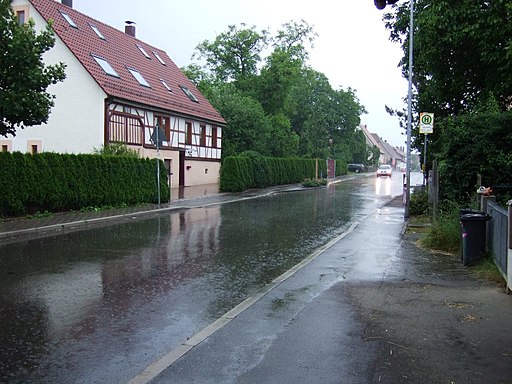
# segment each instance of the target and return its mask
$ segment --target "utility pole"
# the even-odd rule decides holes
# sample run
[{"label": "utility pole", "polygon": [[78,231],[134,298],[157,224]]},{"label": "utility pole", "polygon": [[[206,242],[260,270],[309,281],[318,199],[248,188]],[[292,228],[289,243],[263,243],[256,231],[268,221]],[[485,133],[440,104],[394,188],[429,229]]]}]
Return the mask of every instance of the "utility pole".
[{"label": "utility pole", "polygon": [[[413,59],[414,15],[414,0],[409,0],[410,15],[409,26],[409,62],[408,85],[408,113],[407,120],[406,163],[406,177],[405,184],[406,182],[405,195],[405,204],[404,217],[406,220],[409,216],[410,188],[411,156],[411,137],[412,115],[412,85],[413,63]],[[384,9],[387,4],[395,4],[399,0],[374,0],[375,6],[380,10]]]}]

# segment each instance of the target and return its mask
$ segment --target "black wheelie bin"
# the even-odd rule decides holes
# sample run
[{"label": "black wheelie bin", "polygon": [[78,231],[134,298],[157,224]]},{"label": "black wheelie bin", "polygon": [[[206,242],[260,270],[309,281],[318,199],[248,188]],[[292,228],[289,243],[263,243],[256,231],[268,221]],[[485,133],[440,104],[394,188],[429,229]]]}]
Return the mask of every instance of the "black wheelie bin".
[{"label": "black wheelie bin", "polygon": [[462,209],[460,218],[461,228],[461,260],[464,266],[468,266],[474,264],[483,259],[486,248],[486,226],[487,222],[491,217],[484,212],[467,209]]}]

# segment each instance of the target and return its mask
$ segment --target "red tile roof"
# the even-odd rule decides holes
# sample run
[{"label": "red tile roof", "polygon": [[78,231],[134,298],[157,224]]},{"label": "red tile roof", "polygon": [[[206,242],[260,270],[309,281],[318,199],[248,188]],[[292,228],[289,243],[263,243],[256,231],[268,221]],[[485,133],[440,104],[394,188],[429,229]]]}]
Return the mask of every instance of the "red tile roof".
[{"label": "red tile roof", "polygon": [[[85,15],[55,0],[28,0],[45,20],[53,20],[53,28],[56,34],[65,44],[81,63],[107,95],[118,98],[190,116],[220,124],[225,124],[224,119],[203,96],[186,76],[179,69],[166,52],[145,43],[119,30]],[[93,55],[107,60],[120,77],[108,76],[94,59]],[[137,70],[146,80],[150,84],[150,88],[143,86],[133,77],[128,68]],[[191,101],[187,95],[183,92],[180,86],[184,86],[190,90],[199,102]],[[76,23],[77,28],[72,27],[64,18],[60,12],[66,13]],[[97,27],[106,40],[103,40],[92,30],[91,25]],[[141,52],[137,45],[141,46],[149,55],[149,59]],[[159,79],[163,79],[173,92],[169,92]],[[157,58],[154,53],[158,54],[166,65],[162,64]]]}]

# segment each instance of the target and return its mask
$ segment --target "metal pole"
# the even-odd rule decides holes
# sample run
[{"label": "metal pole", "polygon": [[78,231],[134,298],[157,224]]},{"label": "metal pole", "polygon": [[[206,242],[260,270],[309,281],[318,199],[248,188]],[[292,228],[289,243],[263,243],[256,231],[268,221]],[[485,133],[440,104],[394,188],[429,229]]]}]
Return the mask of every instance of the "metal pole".
[{"label": "metal pole", "polygon": [[408,107],[407,130],[407,144],[406,165],[406,181],[407,185],[406,190],[406,202],[404,214],[404,218],[408,219],[409,215],[410,189],[411,156],[411,136],[412,114],[412,83],[413,61],[413,52],[414,8],[414,1],[410,0],[410,12],[409,35],[409,68],[408,91]]},{"label": "metal pole", "polygon": [[424,160],[423,162],[424,168],[423,172],[424,176],[423,185],[428,185],[428,180],[427,171],[428,169],[427,164],[427,135],[425,132],[424,139]]},{"label": "metal pole", "polygon": [[159,143],[159,127],[158,123],[155,127],[156,131],[156,136],[157,156],[157,179],[158,199],[158,205],[162,204],[161,203],[160,188],[160,162]]}]

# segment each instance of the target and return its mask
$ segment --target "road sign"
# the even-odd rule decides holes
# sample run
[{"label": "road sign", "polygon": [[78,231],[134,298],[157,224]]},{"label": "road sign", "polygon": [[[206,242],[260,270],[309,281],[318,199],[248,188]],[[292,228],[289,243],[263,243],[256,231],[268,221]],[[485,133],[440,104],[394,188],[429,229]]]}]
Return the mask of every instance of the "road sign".
[{"label": "road sign", "polygon": [[421,113],[420,114],[420,121],[419,130],[421,134],[433,134],[434,115],[433,113],[429,113],[423,112]]}]

